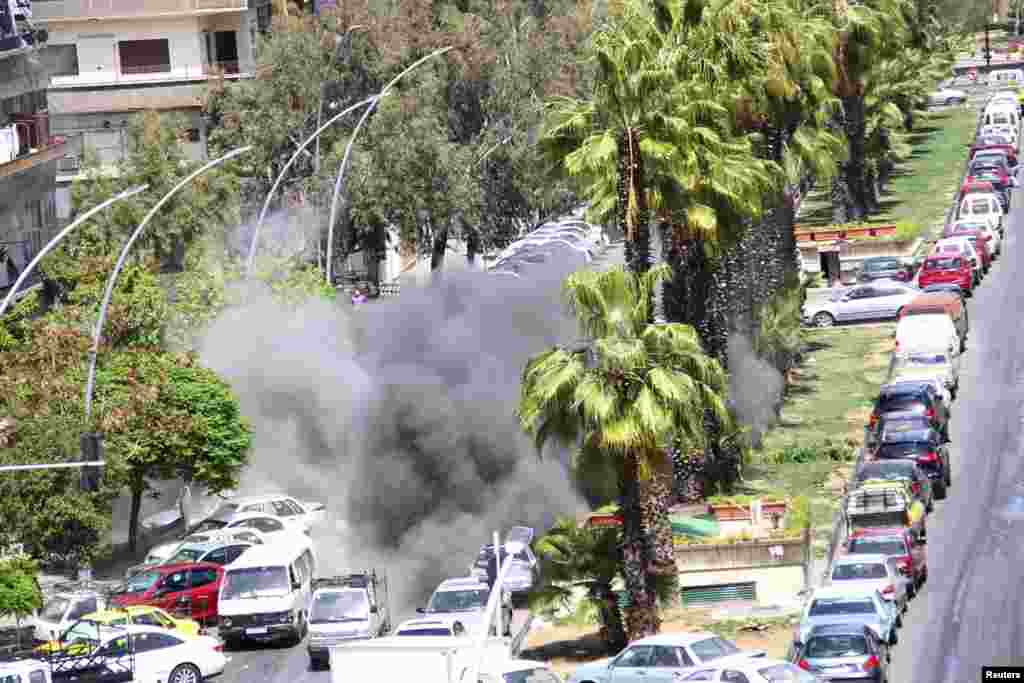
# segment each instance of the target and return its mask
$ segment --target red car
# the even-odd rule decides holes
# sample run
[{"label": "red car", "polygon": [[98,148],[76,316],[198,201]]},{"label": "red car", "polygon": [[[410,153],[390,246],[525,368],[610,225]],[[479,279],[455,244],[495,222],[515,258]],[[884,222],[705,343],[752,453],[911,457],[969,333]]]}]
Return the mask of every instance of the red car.
[{"label": "red car", "polygon": [[969,240],[982,257],[983,267],[986,271],[990,267],[993,257],[991,242],[991,237],[980,230],[969,228],[965,226],[957,226],[948,237],[953,237],[957,238],[964,237]]},{"label": "red car", "polygon": [[960,194],[958,198],[958,203],[966,196],[973,193],[996,193],[997,191],[995,187],[991,182],[967,178],[962,185],[960,190]]},{"label": "red car", "polygon": [[1005,154],[1011,166],[1017,165],[1017,158],[1016,153],[1012,145],[1008,144],[976,144],[970,147],[969,157],[972,161],[978,153],[989,152],[1001,152]]},{"label": "red car", "polygon": [[913,586],[916,591],[926,580],[928,573],[926,547],[923,542],[916,542],[910,530],[904,527],[880,527],[856,530],[851,534],[842,550],[842,554],[879,554],[896,557],[901,573],[913,578]]},{"label": "red car", "polygon": [[217,603],[219,588],[223,579],[224,567],[213,563],[201,562],[157,566],[133,576],[125,582],[122,591],[111,597],[112,606],[121,607],[133,605],[146,605],[160,607],[166,611],[188,617],[200,623],[217,622]]},{"label": "red car", "polygon": [[975,278],[974,270],[967,258],[953,254],[932,254],[924,262],[919,272],[918,279],[919,286],[923,289],[934,284],[957,284],[965,295],[969,295],[973,289]]}]

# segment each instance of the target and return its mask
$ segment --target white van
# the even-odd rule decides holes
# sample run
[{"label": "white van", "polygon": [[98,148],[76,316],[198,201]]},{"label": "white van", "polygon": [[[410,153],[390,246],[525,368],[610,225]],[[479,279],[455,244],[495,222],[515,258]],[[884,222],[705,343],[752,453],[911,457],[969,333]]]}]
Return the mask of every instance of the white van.
[{"label": "white van", "polygon": [[960,340],[954,324],[948,314],[944,313],[907,316],[901,319],[896,328],[896,350],[901,353],[939,351],[949,354],[951,359],[957,359],[960,353]]},{"label": "white van", "polygon": [[1024,70],[1020,69],[1005,69],[992,71],[988,76],[988,86],[1005,86],[1011,84],[1024,84]]},{"label": "white van", "polygon": [[311,540],[303,534],[295,534],[293,538],[286,538],[264,545],[252,547],[226,568],[218,596],[219,634],[226,644],[236,645],[245,639],[265,641],[284,639],[296,645],[306,636],[308,622],[308,607],[312,592],[312,583],[316,570],[316,560]]}]

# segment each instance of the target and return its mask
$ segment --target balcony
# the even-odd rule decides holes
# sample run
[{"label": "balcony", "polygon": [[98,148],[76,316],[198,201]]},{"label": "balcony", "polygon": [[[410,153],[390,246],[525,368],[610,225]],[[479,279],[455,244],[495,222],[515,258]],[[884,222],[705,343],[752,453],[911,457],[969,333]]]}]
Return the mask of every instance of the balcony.
[{"label": "balcony", "polygon": [[228,79],[246,78],[253,74],[243,72],[242,68],[248,66],[235,61],[207,64],[173,67],[169,65],[154,65],[135,67],[125,67],[115,71],[96,71],[70,76],[52,76],[50,84],[50,89],[75,88],[93,88],[105,86],[132,85],[143,85],[157,83],[204,81],[215,76],[222,76]]},{"label": "balcony", "polygon": [[81,21],[101,19],[136,19],[150,17],[164,17],[245,11],[249,8],[249,0],[37,0],[33,5],[33,21],[38,22]]},{"label": "balcony", "polygon": [[24,171],[40,164],[64,157],[66,141],[64,137],[49,135],[48,116],[44,113],[38,114],[17,114],[13,117],[15,121],[11,126],[1,129],[0,132],[13,131],[13,135],[0,135],[0,179],[5,178]]}]

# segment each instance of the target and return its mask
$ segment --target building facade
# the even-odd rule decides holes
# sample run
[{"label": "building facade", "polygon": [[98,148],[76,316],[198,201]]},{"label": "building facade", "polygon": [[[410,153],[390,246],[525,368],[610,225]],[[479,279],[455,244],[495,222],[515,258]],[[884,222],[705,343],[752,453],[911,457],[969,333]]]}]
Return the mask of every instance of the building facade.
[{"label": "building facade", "polygon": [[205,131],[201,111],[209,77],[242,78],[254,72],[256,34],[271,27],[271,0],[35,0],[35,21],[45,26],[50,36],[43,56],[51,75],[48,102],[51,128],[55,133],[79,138],[60,164],[59,184],[69,184],[80,172],[83,147],[91,148],[105,165],[115,165],[126,153],[127,123],[139,111],[150,109],[183,115],[189,155],[198,160],[206,157]]},{"label": "building facade", "polygon": [[0,295],[5,294],[28,263],[58,230],[55,184],[58,159],[66,153],[67,141],[50,130],[46,105],[47,72],[41,60],[41,49],[45,47],[46,34],[33,24],[32,5],[29,0],[0,0]]}]

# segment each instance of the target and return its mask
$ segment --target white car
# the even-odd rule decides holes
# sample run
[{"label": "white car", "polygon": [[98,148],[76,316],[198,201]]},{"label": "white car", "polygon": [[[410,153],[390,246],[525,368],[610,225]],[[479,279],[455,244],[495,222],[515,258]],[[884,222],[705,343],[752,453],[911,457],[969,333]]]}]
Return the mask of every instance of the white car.
[{"label": "white car", "polygon": [[942,87],[930,95],[929,99],[933,105],[953,105],[965,103],[969,97],[965,91],[946,87]]},{"label": "white car", "polygon": [[988,216],[992,216],[995,220],[998,228],[1003,228],[1005,218],[1001,203],[997,195],[985,192],[986,193],[971,193],[963,198],[958,208],[957,215],[958,220]]},{"label": "white car", "polygon": [[977,230],[989,239],[988,245],[993,257],[1001,255],[1002,239],[999,228],[995,224],[992,214],[982,216],[972,217],[959,220],[952,225],[948,233],[951,237],[955,237],[965,231]]},{"label": "white car", "polygon": [[1018,132],[1013,126],[1007,125],[984,125],[979,131],[978,136],[1001,135],[1010,139],[1010,143],[1016,151],[1018,148]]},{"label": "white car", "polygon": [[261,513],[279,518],[291,527],[300,526],[307,530],[313,526],[324,521],[325,507],[322,503],[302,502],[292,497],[280,494],[267,494],[265,495],[236,497],[222,504],[208,519],[224,520],[230,516],[245,513]]},{"label": "white car", "polygon": [[856,554],[835,559],[829,578],[829,585],[838,588],[850,588],[854,590],[878,590],[882,597],[892,603],[900,615],[905,611],[909,600],[910,584],[908,578],[900,574],[896,559],[883,555]]},{"label": "white car", "polygon": [[749,651],[740,650],[734,643],[708,632],[660,634],[636,640],[615,657],[587,663],[576,669],[568,679],[568,683],[616,683],[623,681],[670,681],[691,673],[697,668],[706,668],[713,662],[716,667],[756,661],[766,661],[766,654],[763,650]]},{"label": "white car", "polygon": [[220,640],[206,636],[184,637],[160,627],[135,625],[120,627],[100,627],[96,632],[97,640],[89,639],[92,650],[81,656],[71,656],[54,660],[54,674],[74,677],[78,671],[94,670],[97,665],[113,674],[132,674],[129,680],[144,681],[159,681],[169,683],[198,683],[206,678],[223,673],[227,662]]},{"label": "white car", "polygon": [[891,318],[897,318],[901,310],[922,292],[915,287],[893,280],[881,279],[834,292],[829,300],[809,303],[802,312],[804,322],[817,327],[829,327],[838,322],[845,322]]},{"label": "white car", "polygon": [[936,351],[940,351],[949,354],[951,358],[958,358],[960,351],[960,339],[954,324],[949,316],[945,313],[934,313],[909,316],[902,318],[897,325],[895,334],[896,342],[896,350],[901,353]]},{"label": "white car", "polygon": [[467,631],[460,623],[445,619],[421,618],[407,620],[394,629],[391,636],[430,636],[455,637],[467,635]]},{"label": "white car", "polygon": [[[444,621],[452,624],[453,630],[457,630],[455,624],[459,625],[472,635],[478,635],[483,628],[486,605],[490,595],[490,589],[487,583],[474,576],[448,579],[442,582],[432,595],[426,608],[417,608],[417,612],[438,621]],[[509,635],[511,627],[512,611],[510,602],[503,599],[501,614],[502,629],[495,634],[495,625],[491,625],[489,635]]]},{"label": "white car", "polygon": [[291,537],[297,534],[308,533],[308,529],[300,522],[290,524],[285,520],[271,514],[255,512],[229,514],[221,518],[209,518],[197,527],[197,532],[222,531],[229,531],[233,529],[253,529],[260,533],[264,543],[271,543],[281,538]]},{"label": "white car", "polygon": [[233,528],[214,531],[204,531],[190,534],[184,538],[156,545],[148,551],[145,559],[142,563],[133,566],[126,570],[125,578],[129,578],[133,575],[157,565],[163,564],[183,546],[188,543],[200,543],[219,542],[228,543],[237,542],[258,545],[264,543],[263,535],[255,528]]},{"label": "white car", "polygon": [[789,662],[773,659],[759,659],[716,668],[704,668],[674,679],[680,681],[711,681],[720,682],[745,681],[749,683],[827,683],[827,679],[821,678]]}]

